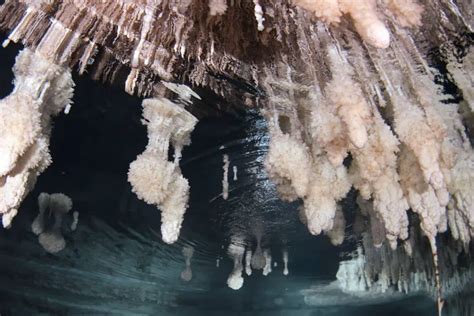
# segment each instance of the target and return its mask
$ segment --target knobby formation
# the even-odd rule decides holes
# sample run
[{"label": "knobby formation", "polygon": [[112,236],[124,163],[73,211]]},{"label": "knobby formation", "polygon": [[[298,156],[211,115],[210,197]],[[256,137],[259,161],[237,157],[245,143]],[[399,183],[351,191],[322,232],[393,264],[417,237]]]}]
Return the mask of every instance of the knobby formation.
[{"label": "knobby formation", "polygon": [[[51,162],[48,146],[52,117],[69,106],[73,90],[71,71],[123,87],[128,93],[143,97],[143,124],[147,125],[149,142],[145,150],[130,166],[128,178],[137,197],[160,208],[162,216],[162,238],[167,243],[176,242],[188,201],[189,184],[178,169],[182,148],[190,143],[190,135],[199,117],[224,111],[231,112],[258,107],[267,122],[271,139],[265,166],[283,201],[301,200],[300,218],[313,235],[326,234],[335,246],[344,241],[347,224],[341,202],[351,190],[356,190],[359,210],[352,226],[362,241],[353,260],[341,264],[338,276],[346,290],[371,288],[375,283],[381,291],[392,286],[406,292],[424,282],[433,292],[441,312],[444,283],[447,289],[459,280],[450,264],[471,251],[474,234],[474,158],[472,130],[474,126],[474,86],[473,9],[469,0],[300,0],[288,1],[252,0],[167,1],[155,0],[128,1],[124,0],[8,0],[0,8],[0,28],[8,35],[2,45],[20,41],[25,47],[19,54],[14,68],[16,89],[0,103],[0,210],[4,227],[10,226],[21,202],[34,185],[36,178]],[[235,265],[227,283],[234,289],[242,287],[243,257],[247,275],[254,269],[271,270],[271,255],[258,246],[254,253],[245,250],[236,236],[227,250]],[[224,157],[223,199],[228,197],[228,158]],[[169,145],[174,148],[174,161],[168,161]],[[431,251],[429,258],[422,254],[427,241]]]},{"label": "knobby formation", "polygon": [[[31,229],[34,234],[38,235],[38,240],[41,246],[49,253],[56,253],[62,250],[66,247],[66,242],[62,234],[62,225],[63,219],[72,207],[72,200],[67,196],[61,193],[48,194],[43,192],[39,195],[38,199],[39,213],[31,225]],[[73,223],[74,227],[70,227],[72,232],[76,229],[78,218],[77,212],[74,212],[73,219]],[[49,218],[53,218],[53,222],[49,223]]]},{"label": "knobby formation", "polygon": [[[178,105],[166,99],[154,99],[147,99],[143,101],[143,123],[147,125],[149,142],[144,152],[137,156],[136,160],[130,164],[128,179],[132,187],[132,191],[141,199],[150,204],[154,204],[161,210],[162,218],[162,224],[161,229],[163,241],[171,244],[177,240],[187,205],[189,192],[189,182],[180,174],[179,163],[183,146],[190,143],[190,134],[198,120],[194,116]],[[168,151],[171,144],[174,150],[174,162],[168,161]]]}]

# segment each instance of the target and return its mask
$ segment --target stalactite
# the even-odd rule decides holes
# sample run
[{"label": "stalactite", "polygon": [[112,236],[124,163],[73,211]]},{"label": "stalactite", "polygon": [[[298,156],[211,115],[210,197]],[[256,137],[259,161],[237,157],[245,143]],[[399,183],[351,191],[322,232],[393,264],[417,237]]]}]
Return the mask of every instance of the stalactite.
[{"label": "stalactite", "polygon": [[209,5],[210,14],[211,16],[218,15],[223,15],[227,9],[227,5],[226,0],[209,0],[208,7]]},{"label": "stalactite", "polygon": [[[354,254],[352,259],[341,262],[337,274],[337,278],[341,289],[347,293],[358,295],[366,293],[378,294],[393,291],[397,291],[405,293],[418,292],[426,292],[438,299],[438,312],[441,313],[444,300],[452,298],[468,284],[472,282],[474,276],[472,263],[464,269],[457,269],[457,265],[453,265],[450,258],[456,258],[460,253],[454,245],[443,244],[437,259],[433,260],[431,253],[425,247],[432,248],[424,243],[419,229],[414,227],[410,233],[410,242],[414,253],[407,253],[404,249],[398,248],[395,252],[384,246],[376,251],[372,244],[372,237],[370,232],[363,233],[362,238],[363,242]],[[441,270],[444,274],[436,274]]]},{"label": "stalactite", "polygon": [[263,31],[265,28],[263,23],[265,20],[265,18],[263,16],[263,11],[262,7],[259,3],[259,0],[253,0],[255,6],[254,9],[254,14],[258,25],[257,26],[258,31]]},{"label": "stalactite", "polygon": [[415,26],[421,26],[422,22],[421,21],[423,11],[423,7],[415,0],[385,0],[386,4],[389,9],[395,16],[399,24],[404,27]]},{"label": "stalactite", "polygon": [[252,262],[252,253],[251,249],[247,249],[246,251],[245,258],[245,271],[248,276],[250,276],[252,273],[251,260]]},{"label": "stalactite", "polygon": [[[178,105],[161,97],[171,92],[194,113],[206,111],[204,95],[217,98],[218,110],[231,111],[236,106],[258,106],[267,122],[270,136],[269,149],[265,163],[269,178],[274,182],[283,201],[301,201],[300,217],[312,234],[326,234],[335,245],[344,241],[345,217],[338,204],[354,187],[360,211],[356,228],[362,231],[363,244],[352,262],[342,264],[338,276],[343,288],[361,290],[376,286],[384,291],[394,285],[403,292],[419,286],[421,281],[437,287],[438,309],[445,292],[443,255],[459,243],[467,253],[474,235],[474,152],[472,148],[473,108],[473,83],[472,15],[468,1],[429,0],[333,0],[253,1],[239,5],[220,0],[171,2],[154,1],[128,2],[108,0],[108,10],[94,1],[53,1],[47,2],[9,1],[0,7],[0,28],[10,32],[4,43],[20,42],[36,51],[27,50],[17,59],[15,91],[0,103],[0,194],[0,209],[4,226],[8,226],[36,177],[50,162],[48,147],[50,119],[69,103],[72,83],[66,66],[79,68],[79,73],[90,71],[93,78],[120,84],[128,93],[157,98],[144,101],[144,123],[148,129],[149,142],[145,151],[130,165],[129,180],[137,196],[162,210],[162,239],[170,243],[177,239],[187,204],[189,185],[178,168],[182,147],[187,144],[197,119]],[[241,288],[244,251],[241,238],[231,241],[228,252],[235,265],[227,283],[233,288]],[[255,269],[265,269],[265,257],[260,229],[255,250],[245,263]],[[443,79],[453,86],[460,104],[453,104],[439,83]],[[430,262],[420,259],[423,244],[420,231],[428,239],[431,250]],[[223,198],[227,198],[229,164],[224,155]],[[451,241],[437,245],[436,236],[447,231]],[[174,162],[168,161],[168,148],[170,144],[175,148]],[[197,95],[188,85],[197,86],[206,93]],[[14,192],[12,200],[5,202],[5,191]],[[32,229],[37,232],[41,226],[39,218]],[[43,103],[55,108],[36,109]],[[7,111],[7,103],[18,111]],[[431,56],[434,49],[440,56]]]},{"label": "stalactite", "polygon": [[[147,125],[149,142],[144,152],[137,156],[136,160],[130,164],[128,179],[132,186],[133,192],[147,203],[156,205],[161,211],[162,217],[162,224],[161,229],[163,241],[167,243],[173,243],[178,239],[183,217],[187,207],[189,191],[188,181],[181,175],[179,164],[182,148],[190,143],[190,134],[198,120],[179,105],[165,99],[148,99],[143,101],[143,124]],[[171,144],[174,150],[174,162],[168,161],[168,149]]]},{"label": "stalactite", "polygon": [[336,246],[342,244],[344,240],[345,232],[345,225],[346,223],[342,209],[339,205],[336,210],[336,214],[335,214],[333,227],[328,231],[326,233],[328,236],[332,244]]},{"label": "stalactite", "polygon": [[[372,0],[342,0],[316,1],[294,0],[295,4],[313,12],[316,16],[326,22],[333,23],[339,23],[342,14],[349,14],[353,21],[356,29],[362,38],[375,47],[383,48],[387,48],[390,42],[390,37],[389,32],[386,27],[377,15],[376,1]],[[407,25],[406,21],[416,20],[416,12],[411,12],[415,17],[403,15],[405,11],[401,9],[404,6],[396,1],[392,1],[390,8],[396,11],[396,15],[405,17],[400,21]]]},{"label": "stalactite", "polygon": [[262,272],[263,276],[266,276],[272,272],[272,260],[271,253],[269,249],[265,249],[263,252],[263,253],[265,260],[265,264]]},{"label": "stalactite", "polygon": [[0,101],[0,211],[4,228],[9,227],[22,201],[34,186],[37,178],[51,163],[51,156],[48,149],[52,118],[60,113],[71,101],[74,84],[68,69],[54,64],[38,53],[25,48],[17,57],[14,69],[15,78],[14,82],[15,88],[11,94]]},{"label": "stalactite", "polygon": [[229,190],[228,174],[229,168],[229,156],[226,154],[224,154],[223,157],[223,171],[222,190],[222,196],[224,200],[228,200]]}]

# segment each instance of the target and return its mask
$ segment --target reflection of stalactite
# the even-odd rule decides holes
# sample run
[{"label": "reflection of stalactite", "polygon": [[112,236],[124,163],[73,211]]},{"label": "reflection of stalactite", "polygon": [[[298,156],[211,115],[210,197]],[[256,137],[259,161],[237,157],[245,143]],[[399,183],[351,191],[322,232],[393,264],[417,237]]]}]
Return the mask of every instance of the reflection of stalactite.
[{"label": "reflection of stalactite", "polygon": [[283,273],[285,276],[289,274],[288,263],[288,251],[285,249],[282,254],[283,254],[283,258],[284,268]]},{"label": "reflection of stalactite", "polygon": [[191,260],[193,256],[194,252],[194,248],[191,246],[186,246],[182,248],[182,253],[185,259],[185,268],[181,273],[181,279],[186,282],[190,282],[193,276],[193,275],[191,267]]},{"label": "reflection of stalactite", "polygon": [[233,168],[233,181],[237,181],[238,179],[238,167],[234,165]]},{"label": "reflection of stalactite", "polygon": [[[62,250],[66,247],[66,242],[62,234],[62,223],[64,216],[72,209],[72,200],[67,196],[61,193],[52,193],[54,194],[41,193],[38,198],[39,212],[38,216],[36,217],[31,226],[33,233],[38,235],[38,240],[41,246],[49,253],[56,253]],[[54,222],[50,228],[46,222],[46,218],[52,215],[54,218]],[[49,210],[48,214],[45,212]]]},{"label": "reflection of stalactite", "polygon": [[229,256],[233,261],[234,267],[227,280],[227,284],[231,289],[236,290],[240,289],[245,281],[242,276],[243,268],[243,260],[245,251],[245,247],[243,243],[243,239],[234,235],[230,244],[227,250]]},{"label": "reflection of stalactite", "polygon": [[73,214],[73,220],[70,227],[71,231],[75,231],[77,228],[79,221],[79,213],[78,211],[74,211]]}]

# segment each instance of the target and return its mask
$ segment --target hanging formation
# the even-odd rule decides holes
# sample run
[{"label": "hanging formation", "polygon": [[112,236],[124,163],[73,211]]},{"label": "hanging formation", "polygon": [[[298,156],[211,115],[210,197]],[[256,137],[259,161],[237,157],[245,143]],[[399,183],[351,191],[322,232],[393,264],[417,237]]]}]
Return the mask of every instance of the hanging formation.
[{"label": "hanging formation", "polygon": [[10,227],[12,220],[16,215],[22,201],[33,188],[37,178],[51,163],[51,156],[49,152],[49,142],[52,118],[70,105],[74,86],[69,69],[56,65],[41,55],[29,49],[24,49],[17,57],[13,70],[15,76],[13,93],[0,101],[0,213],[2,217],[3,227]]},{"label": "hanging formation", "polygon": [[[245,3],[216,0],[173,3],[155,1],[129,2],[110,0],[107,8],[91,1],[56,1],[33,4],[21,1],[10,1],[0,8],[0,27],[11,31],[5,43],[22,41],[28,47],[18,56],[15,68],[15,91],[0,103],[0,210],[4,226],[9,226],[21,202],[33,185],[37,176],[51,163],[48,148],[51,118],[69,104],[73,86],[68,67],[78,67],[80,74],[89,68],[94,78],[116,83],[124,69],[129,74],[122,84],[127,92],[147,97],[143,102],[143,122],[148,128],[148,146],[129,167],[128,178],[137,197],[161,210],[163,241],[170,243],[177,241],[188,202],[189,185],[179,168],[182,147],[190,143],[190,134],[198,121],[192,113],[200,111],[197,103],[187,109],[163,96],[166,89],[180,95],[179,102],[190,103],[190,97],[201,98],[181,83],[201,87],[230,106],[258,106],[266,120],[271,138],[265,166],[283,201],[301,201],[300,217],[313,235],[326,234],[335,246],[344,241],[346,219],[340,203],[352,189],[356,191],[358,206],[366,222],[362,227],[370,233],[360,250],[359,258],[373,261],[370,250],[404,252],[404,260],[411,263],[420,243],[411,243],[414,234],[422,233],[429,242],[439,307],[441,311],[440,268],[437,234],[447,232],[453,241],[442,246],[463,248],[467,254],[474,236],[474,153],[469,129],[473,127],[473,82],[472,15],[469,1],[431,0],[312,0],[276,1],[262,0]],[[235,265],[227,283],[234,289],[242,286],[243,258],[247,274],[257,267],[268,273],[270,254],[261,248],[246,252],[240,236],[235,238],[227,250]],[[228,173],[229,159],[224,155],[223,199],[227,199],[229,191]],[[456,88],[450,95],[440,82]],[[169,162],[168,147],[174,148],[174,158]],[[348,271],[361,271],[360,261]],[[160,27],[171,23],[175,27]],[[93,21],[95,28],[87,27]]]}]

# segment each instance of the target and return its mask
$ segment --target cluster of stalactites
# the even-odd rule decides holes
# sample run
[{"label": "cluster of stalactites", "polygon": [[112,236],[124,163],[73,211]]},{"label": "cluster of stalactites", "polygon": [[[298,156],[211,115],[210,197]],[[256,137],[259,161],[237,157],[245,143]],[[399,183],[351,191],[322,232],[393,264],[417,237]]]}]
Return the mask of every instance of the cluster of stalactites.
[{"label": "cluster of stalactites", "polygon": [[317,18],[327,23],[340,23],[342,15],[348,15],[352,20],[355,28],[363,40],[372,45],[378,48],[387,48],[390,43],[390,33],[380,17],[383,11],[394,16],[397,21],[400,25],[405,27],[421,25],[421,16],[424,8],[418,4],[416,0],[387,0],[379,2],[381,13],[377,9],[377,0],[293,0],[294,4],[314,13]]},{"label": "cluster of stalactites", "polygon": [[[473,165],[474,153],[466,135],[456,104],[443,104],[441,95],[434,82],[431,74],[413,70],[408,64],[404,70],[393,65],[389,55],[374,55],[373,59],[377,67],[384,70],[383,75],[388,92],[383,115],[372,96],[367,94],[359,83],[345,52],[329,45],[326,49],[332,78],[319,91],[317,86],[309,87],[293,82],[287,82],[288,76],[281,78],[266,78],[266,85],[269,101],[265,113],[269,126],[271,140],[266,165],[270,177],[276,184],[282,198],[291,201],[299,198],[303,200],[301,218],[313,234],[327,233],[335,244],[342,242],[344,221],[342,213],[337,213],[337,204],[347,193],[351,186],[357,189],[361,199],[373,203],[370,212],[371,222],[379,237],[375,239],[376,247],[387,241],[394,250],[398,241],[408,239],[409,224],[407,213],[409,209],[419,215],[421,228],[430,241],[435,262],[437,255],[435,237],[438,232],[445,232],[448,226],[453,237],[462,241],[466,248],[474,234],[474,170]],[[345,165],[343,160],[350,155],[351,160]],[[393,86],[403,87],[396,90]]]},{"label": "cluster of stalactites", "polygon": [[[182,176],[179,164],[182,148],[190,143],[190,135],[197,121],[195,117],[178,104],[163,98],[145,99],[143,103],[143,124],[147,126],[148,132],[148,143],[144,152],[137,156],[136,160],[129,165],[128,180],[132,186],[132,191],[141,199],[150,204],[156,205],[161,211],[162,223],[161,229],[163,241],[170,243],[175,242],[178,238],[184,215],[188,204],[189,192],[189,185],[187,180]],[[174,161],[168,161],[168,151],[170,144],[174,150]]]},{"label": "cluster of stalactites", "polygon": [[0,101],[0,211],[4,227],[9,227],[22,201],[35,184],[37,176],[45,170],[51,163],[51,158],[48,147],[51,128],[51,118],[57,114],[71,103],[74,85],[69,69],[56,65],[37,53],[29,49],[25,49],[19,53],[13,70],[15,77],[14,83],[15,87],[12,93]]},{"label": "cluster of stalactites", "polygon": [[[337,202],[347,194],[350,188],[350,184],[346,170],[343,166],[333,167],[326,156],[322,154],[321,150],[313,153],[304,142],[289,134],[283,133],[276,124],[271,127],[271,141],[266,163],[266,167],[270,177],[277,185],[281,198],[288,201],[293,201],[299,198],[303,199],[304,203],[300,218],[308,227],[311,233],[317,235],[322,232],[329,233],[334,228],[333,234],[337,233],[344,235],[344,230],[337,227],[344,220],[342,212],[337,216],[339,222],[335,227],[334,222],[337,211]],[[337,243],[344,238],[334,236],[332,240]]]},{"label": "cluster of stalactites", "polygon": [[[416,226],[410,228],[410,237],[403,243],[403,247],[399,247],[394,251],[386,245],[375,247],[374,245],[379,238],[377,230],[373,230],[372,219],[369,215],[364,205],[361,213],[357,213],[354,225],[354,232],[362,240],[356,251],[352,254],[352,258],[340,262],[338,271],[336,275],[339,286],[344,292],[357,295],[376,295],[394,291],[403,293],[426,292],[435,298],[440,294],[437,286],[441,286],[443,290],[442,296],[438,301],[444,300],[455,295],[467,287],[472,283],[474,276],[474,270],[472,264],[465,269],[458,269],[459,259],[462,254],[463,246],[459,247],[459,242],[452,240],[448,241],[444,240],[440,242],[439,267],[434,266],[429,250],[430,246],[422,237],[422,230]],[[437,269],[442,271],[441,280],[436,280]]]}]

